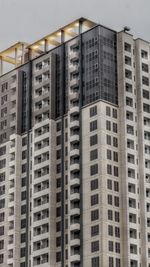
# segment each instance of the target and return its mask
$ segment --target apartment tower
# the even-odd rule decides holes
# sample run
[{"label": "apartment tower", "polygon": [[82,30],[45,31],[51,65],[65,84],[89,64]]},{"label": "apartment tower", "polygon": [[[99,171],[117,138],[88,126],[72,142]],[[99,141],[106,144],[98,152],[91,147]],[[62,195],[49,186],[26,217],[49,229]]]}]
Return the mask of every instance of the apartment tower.
[{"label": "apartment tower", "polygon": [[[136,39],[125,29],[119,33],[84,18],[81,18],[29,45],[20,41],[4,51],[0,52],[0,267],[31,267],[35,266],[48,267],[150,267],[150,83],[150,43],[140,39]],[[8,71],[8,64],[15,67]]]}]

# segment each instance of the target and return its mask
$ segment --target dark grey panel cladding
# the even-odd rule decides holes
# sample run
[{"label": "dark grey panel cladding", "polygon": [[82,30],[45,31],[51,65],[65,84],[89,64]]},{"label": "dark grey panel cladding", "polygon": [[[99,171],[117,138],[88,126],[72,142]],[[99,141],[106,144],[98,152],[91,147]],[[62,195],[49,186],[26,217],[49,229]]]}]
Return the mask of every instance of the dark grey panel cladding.
[{"label": "dark grey panel cladding", "polygon": [[105,100],[109,102],[117,104],[118,100],[117,93],[117,77],[116,46],[116,33],[108,29],[101,26],[98,26],[93,29],[89,31],[84,33],[82,38],[83,68],[83,105],[85,105],[99,99]]},{"label": "dark grey panel cladding", "polygon": [[30,66],[31,63],[28,63],[20,68],[18,71],[18,77],[19,95],[18,112],[20,112],[20,120],[18,123],[18,133],[20,132],[22,133],[28,131],[31,127],[31,100],[32,102],[31,95],[32,88],[31,81],[32,73],[32,69]]},{"label": "dark grey panel cladding", "polygon": [[54,55],[55,53],[56,66],[55,71],[56,69],[54,76],[55,74],[55,93],[56,91],[55,96],[55,108],[56,110],[55,109],[56,118],[61,116],[61,107],[62,91],[61,83],[62,77],[61,79],[62,73],[62,68],[61,70],[62,61],[61,63],[62,57],[62,52],[61,47],[58,48],[53,50]]},{"label": "dark grey panel cladding", "polygon": [[[62,48],[61,46],[52,50],[53,55],[55,55],[55,73],[52,74],[56,76],[53,79],[54,82],[55,80],[55,114],[56,118],[60,117],[62,114],[61,110],[62,108],[62,99],[64,99],[64,109],[63,107],[64,113],[67,113],[68,109],[68,66],[64,63],[68,60],[65,60],[65,62],[63,62],[64,60],[64,50],[67,51],[67,46],[63,51]],[[65,90],[62,90],[63,87],[62,80],[65,79]],[[64,75],[64,65],[65,67],[65,78]]]}]

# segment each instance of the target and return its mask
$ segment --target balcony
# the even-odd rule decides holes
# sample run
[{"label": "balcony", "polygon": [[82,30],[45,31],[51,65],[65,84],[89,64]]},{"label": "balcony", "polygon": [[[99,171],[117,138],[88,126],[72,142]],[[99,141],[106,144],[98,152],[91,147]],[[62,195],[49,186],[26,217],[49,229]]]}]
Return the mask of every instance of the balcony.
[{"label": "balcony", "polygon": [[71,129],[75,129],[79,128],[79,124],[80,126],[79,121],[80,120],[75,119],[77,120],[72,120],[70,123],[70,127]]},{"label": "balcony", "polygon": [[75,78],[71,80],[70,81],[70,87],[72,88],[80,86],[79,85],[79,78]]},{"label": "balcony", "polygon": [[69,54],[70,59],[71,61],[75,61],[79,59],[79,51],[74,51],[76,52],[71,51]]},{"label": "balcony", "polygon": [[70,231],[75,231],[80,230],[80,222],[76,223],[78,222],[72,222],[70,226]]},{"label": "balcony", "polygon": [[71,216],[74,215],[80,215],[80,208],[74,208],[70,210],[70,214]]},{"label": "balcony", "polygon": [[80,237],[73,239],[71,239],[70,244],[71,247],[80,246]]},{"label": "balcony", "polygon": [[70,171],[72,172],[76,172],[80,170],[80,164],[78,163],[72,163],[70,166]]},{"label": "balcony", "polygon": [[77,148],[73,149],[70,151],[70,157],[73,158],[79,156],[80,152],[81,151]]},{"label": "balcony", "polygon": [[[80,193],[72,193],[70,196],[70,201],[73,203],[80,200]],[[79,208],[79,204],[77,207],[78,208]],[[77,206],[73,207],[75,208]]]},{"label": "balcony", "polygon": [[76,177],[77,178],[73,178],[70,180],[70,184],[73,188],[74,185],[74,187],[80,185],[80,178]]},{"label": "balcony", "polygon": [[79,99],[79,92],[71,92],[70,91],[69,96],[70,101],[77,100]]},{"label": "balcony", "polygon": [[80,254],[74,254],[76,255],[71,255],[70,259],[71,263],[75,262],[79,262],[80,260]]},{"label": "balcony", "polygon": [[75,115],[79,114],[79,106],[71,106],[70,109],[70,114]]},{"label": "balcony", "polygon": [[70,143],[74,144],[75,143],[79,142],[79,134],[76,133],[70,136]]}]

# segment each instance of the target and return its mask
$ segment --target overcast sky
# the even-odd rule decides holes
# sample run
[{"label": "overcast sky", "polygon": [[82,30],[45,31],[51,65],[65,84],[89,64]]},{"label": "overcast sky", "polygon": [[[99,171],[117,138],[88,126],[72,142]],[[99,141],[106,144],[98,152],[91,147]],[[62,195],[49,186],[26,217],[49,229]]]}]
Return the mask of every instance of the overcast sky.
[{"label": "overcast sky", "polygon": [[121,30],[126,25],[131,27],[131,33],[135,35],[135,37],[140,37],[150,42],[150,0],[0,0],[0,51],[18,41],[23,41],[31,43],[41,38],[62,26],[80,17],[87,17],[87,18],[116,30]]}]

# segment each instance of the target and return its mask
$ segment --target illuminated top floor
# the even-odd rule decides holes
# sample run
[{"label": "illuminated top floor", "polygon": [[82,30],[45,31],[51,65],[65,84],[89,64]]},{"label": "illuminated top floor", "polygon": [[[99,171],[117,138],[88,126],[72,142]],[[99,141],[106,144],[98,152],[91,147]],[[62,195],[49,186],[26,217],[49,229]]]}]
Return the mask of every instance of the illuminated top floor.
[{"label": "illuminated top floor", "polygon": [[55,47],[59,46],[63,43],[73,38],[74,38],[80,34],[96,26],[97,24],[92,21],[85,18],[80,18],[63,27],[59,29],[54,32],[47,35],[31,44],[28,44],[24,42],[18,42],[1,52],[0,53],[0,76],[4,74],[4,69],[3,67],[4,63],[10,64],[15,68],[41,55],[45,53]]}]

